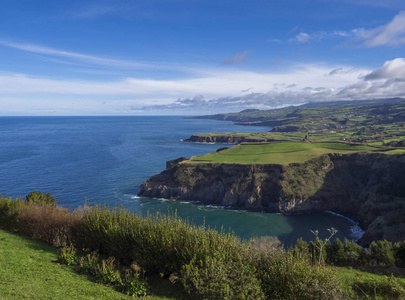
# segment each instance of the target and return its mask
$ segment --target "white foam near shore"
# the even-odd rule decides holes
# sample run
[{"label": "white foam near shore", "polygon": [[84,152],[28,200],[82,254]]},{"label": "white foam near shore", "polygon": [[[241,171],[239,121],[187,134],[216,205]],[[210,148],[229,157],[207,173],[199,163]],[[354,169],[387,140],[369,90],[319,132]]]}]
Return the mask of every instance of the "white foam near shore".
[{"label": "white foam near shore", "polygon": [[343,215],[331,211],[327,211],[325,212],[342,218],[343,218],[347,220],[351,223],[350,232],[351,230],[352,239],[356,242],[362,237],[365,231],[359,226],[359,223]]}]

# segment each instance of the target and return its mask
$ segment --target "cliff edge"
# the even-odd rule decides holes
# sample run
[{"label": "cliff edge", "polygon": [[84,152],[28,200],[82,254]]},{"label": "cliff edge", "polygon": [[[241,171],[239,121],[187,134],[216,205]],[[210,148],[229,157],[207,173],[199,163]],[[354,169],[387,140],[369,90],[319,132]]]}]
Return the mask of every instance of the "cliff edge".
[{"label": "cliff edge", "polygon": [[405,240],[405,155],[390,155],[379,153],[358,153],[348,154],[326,154],[304,162],[285,165],[271,164],[196,164],[184,162],[170,163],[165,171],[152,177],[141,185],[139,196],[198,201],[203,203],[257,211],[288,213],[300,213],[318,211],[334,211],[357,218],[361,225],[366,231],[359,243],[366,245],[373,240],[384,239],[395,241]]}]

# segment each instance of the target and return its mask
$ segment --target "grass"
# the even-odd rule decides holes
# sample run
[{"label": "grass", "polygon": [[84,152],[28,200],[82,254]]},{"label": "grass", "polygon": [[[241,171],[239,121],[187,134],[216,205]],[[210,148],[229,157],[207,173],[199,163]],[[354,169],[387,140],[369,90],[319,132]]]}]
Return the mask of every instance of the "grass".
[{"label": "grass", "polygon": [[201,156],[196,156],[187,161],[193,163],[228,163],[251,164],[259,163],[274,164],[285,164],[301,162],[326,153],[348,153],[358,151],[376,151],[378,148],[366,145],[356,145],[336,142],[324,143],[305,143],[284,142],[280,143],[252,144],[241,144],[227,150],[219,152],[211,153]]},{"label": "grass", "polygon": [[[49,246],[43,242],[27,237],[0,230],[0,291],[1,299],[134,299],[110,287],[101,285],[94,282],[86,276],[77,274],[72,267],[61,265],[56,262],[57,258],[57,248]],[[169,281],[158,277],[150,279],[151,293],[155,296],[149,296],[145,299],[182,299],[182,294],[175,290],[179,288]]]},{"label": "grass", "polygon": [[[405,278],[397,277],[391,277],[384,275],[379,275],[350,268],[346,267],[335,267],[337,271],[338,276],[341,282],[342,289],[346,291],[350,298],[351,299],[397,299],[389,295],[386,290],[386,285],[384,287],[384,282],[386,283],[387,281],[394,280],[403,286],[405,286]],[[372,293],[369,291],[365,291],[364,285],[366,284],[371,287]],[[384,296],[384,292],[386,293]],[[368,295],[367,297],[365,293]]]},{"label": "grass", "polygon": [[56,263],[57,257],[57,249],[30,238],[17,235],[1,230],[0,231],[0,295],[2,295],[2,299],[104,299],[130,299],[119,292],[107,287],[92,282],[84,276],[75,273],[73,269]]}]

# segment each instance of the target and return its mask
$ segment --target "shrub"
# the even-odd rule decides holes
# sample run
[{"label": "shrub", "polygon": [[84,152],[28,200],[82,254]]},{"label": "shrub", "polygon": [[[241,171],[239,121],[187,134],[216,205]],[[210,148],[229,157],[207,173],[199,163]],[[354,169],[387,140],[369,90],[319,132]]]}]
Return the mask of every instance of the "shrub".
[{"label": "shrub", "polygon": [[283,249],[283,245],[279,239],[275,236],[261,236],[263,237],[253,239],[252,242],[252,247],[257,251],[260,253],[270,253],[277,252]]},{"label": "shrub", "polygon": [[405,299],[405,284],[396,279],[391,275],[390,277],[384,276],[379,279],[368,279],[356,278],[351,285],[353,290],[357,294],[355,299],[385,299],[389,300],[400,299]]},{"label": "shrub", "polygon": [[329,267],[317,265],[311,265],[309,259],[301,255],[297,255],[296,251],[291,250],[273,254],[271,257],[265,254],[260,255],[255,258],[254,264],[257,270],[257,276],[261,281],[262,289],[267,299],[342,299],[343,296],[339,286],[339,281],[334,271]]},{"label": "shrub", "polygon": [[42,192],[38,191],[31,191],[26,197],[25,201],[32,203],[44,205],[48,205],[56,207],[56,199],[49,193],[43,194]]},{"label": "shrub", "polygon": [[68,265],[76,265],[78,262],[78,257],[76,249],[73,245],[69,245],[71,246],[66,246],[59,249],[58,254],[58,262]]},{"label": "shrub", "polygon": [[396,266],[400,267],[405,268],[405,241],[401,241],[403,242],[398,242],[394,244],[393,249],[394,247],[394,252],[395,262]]},{"label": "shrub", "polygon": [[368,256],[367,256],[364,248],[354,242],[347,239],[345,239],[344,244],[344,256],[343,263],[346,265],[362,265],[368,262]]},{"label": "shrub", "polygon": [[0,198],[0,228],[5,229],[11,231],[17,231],[18,229],[18,222],[17,218],[24,204],[24,201],[20,199],[15,200],[9,197],[4,197]]},{"label": "shrub", "polygon": [[334,244],[330,244],[326,247],[327,257],[327,261],[328,263],[332,263],[336,265],[340,265],[343,263],[344,259],[345,252],[344,250],[344,246],[342,242],[338,237],[333,243]]},{"label": "shrub", "polygon": [[380,240],[378,241],[373,241],[370,245],[370,257],[373,261],[375,263],[378,265],[389,267],[394,265],[395,261],[393,248],[392,243],[386,240]]},{"label": "shrub", "polygon": [[92,250],[99,250],[101,254],[106,254],[114,257],[123,264],[130,265],[133,261],[150,274],[161,273],[168,275],[181,270],[182,266],[189,263],[195,255],[197,259],[203,259],[216,251],[222,252],[228,257],[238,254],[244,253],[248,254],[249,249],[242,244],[239,239],[232,234],[220,233],[214,230],[207,229],[203,226],[198,227],[178,218],[176,214],[164,214],[149,215],[145,217],[134,214],[126,210],[116,208],[112,210],[107,207],[95,207],[88,210],[85,216],[81,219],[76,240],[79,248],[88,248]]},{"label": "shrub", "polygon": [[110,256],[107,260],[103,260],[95,266],[95,274],[99,281],[105,284],[121,284],[122,282],[121,276],[119,270],[118,272],[119,266],[115,264],[115,258],[111,257]]},{"label": "shrub", "polygon": [[18,225],[18,231],[31,237],[40,239],[54,246],[64,246],[73,243],[73,233],[79,221],[79,216],[64,209],[46,205],[25,204],[21,209],[17,217]]},{"label": "shrub", "polygon": [[236,260],[228,259],[221,253],[217,253],[212,257],[207,257],[203,260],[198,260],[195,258],[188,264],[183,266],[181,273],[181,280],[187,292],[192,295],[205,299],[263,299],[263,294],[260,285],[260,281],[257,279],[255,270],[250,261],[243,261],[239,256]]},{"label": "shrub", "polygon": [[143,297],[147,295],[149,289],[147,283],[143,280],[136,278],[133,278],[129,279],[123,284],[122,291],[125,294],[134,297]]},{"label": "shrub", "polygon": [[293,249],[294,255],[307,258],[309,255],[309,246],[307,242],[302,239],[302,237],[296,241],[296,244]]},{"label": "shrub", "polygon": [[88,254],[84,256],[79,257],[78,262],[78,267],[77,269],[80,273],[85,274],[96,275],[96,270],[99,258],[99,256],[97,252],[93,251],[93,252]]}]

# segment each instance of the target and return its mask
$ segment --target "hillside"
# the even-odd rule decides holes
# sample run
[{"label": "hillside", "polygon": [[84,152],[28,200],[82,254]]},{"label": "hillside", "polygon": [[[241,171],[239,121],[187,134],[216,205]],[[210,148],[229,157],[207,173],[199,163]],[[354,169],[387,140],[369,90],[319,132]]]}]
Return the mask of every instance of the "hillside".
[{"label": "hillside", "polygon": [[349,142],[383,144],[393,141],[400,141],[405,139],[405,101],[399,98],[376,101],[364,101],[329,103],[308,104],[302,106],[268,110],[247,110],[236,113],[197,117],[198,118],[232,121],[240,125],[248,125],[273,127],[271,132],[259,134],[244,133],[204,134],[194,135],[186,141],[197,142],[224,142],[233,143],[271,141],[275,140],[284,141],[288,140],[333,141],[344,140]]}]

